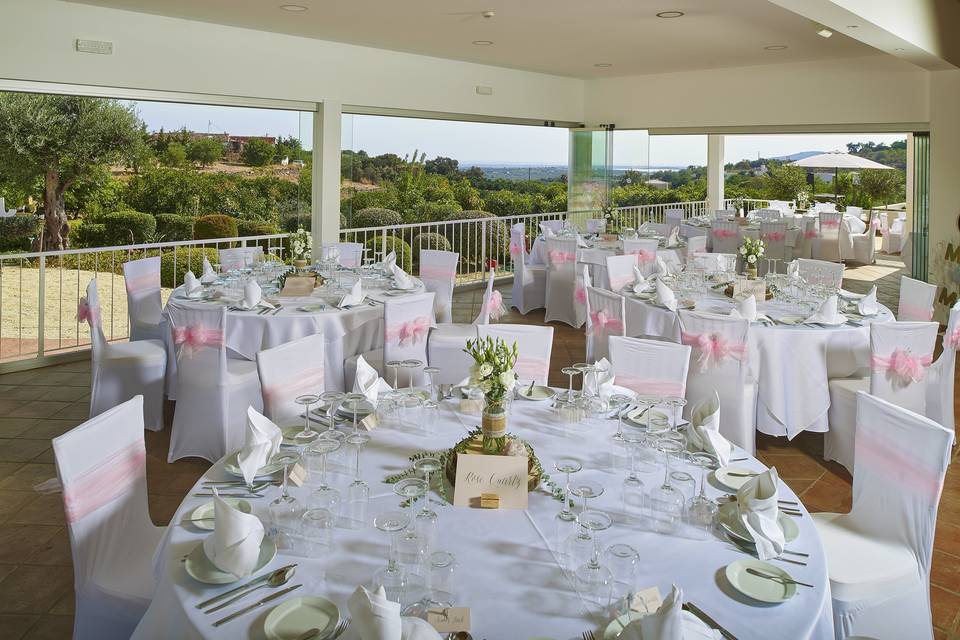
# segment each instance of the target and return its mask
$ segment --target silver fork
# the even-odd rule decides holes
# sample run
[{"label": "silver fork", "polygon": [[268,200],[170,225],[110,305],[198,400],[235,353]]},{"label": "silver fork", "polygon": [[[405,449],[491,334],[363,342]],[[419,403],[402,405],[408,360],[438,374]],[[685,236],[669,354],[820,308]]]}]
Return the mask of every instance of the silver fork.
[{"label": "silver fork", "polygon": [[583,640],[595,640],[595,636],[593,632],[594,631],[589,630],[584,632],[583,632],[582,636]]},{"label": "silver fork", "polygon": [[335,640],[341,636],[344,633],[350,622],[350,618],[345,618],[337,625],[331,637],[331,640]]}]

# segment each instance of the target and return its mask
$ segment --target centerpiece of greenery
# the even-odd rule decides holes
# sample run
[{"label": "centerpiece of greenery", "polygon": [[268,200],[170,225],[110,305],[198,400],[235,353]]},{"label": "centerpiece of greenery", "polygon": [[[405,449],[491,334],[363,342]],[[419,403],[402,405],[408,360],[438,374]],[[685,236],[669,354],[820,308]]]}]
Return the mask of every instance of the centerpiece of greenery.
[{"label": "centerpiece of greenery", "polygon": [[765,247],[763,240],[745,237],[739,251],[743,259],[746,266],[747,274],[752,277],[756,277],[757,273],[757,266],[760,258],[764,255]]},{"label": "centerpiece of greenery", "polygon": [[294,264],[300,268],[304,267],[311,261],[312,245],[312,235],[301,226],[289,236],[291,251],[291,257]]},{"label": "centerpiece of greenery", "polygon": [[506,443],[506,403],[515,386],[517,377],[514,368],[518,355],[518,348],[515,341],[510,348],[502,338],[488,337],[483,339],[467,340],[464,351],[474,359],[474,364],[470,370],[470,385],[479,389],[484,393],[486,401],[482,416],[483,450],[487,453],[500,453]]}]

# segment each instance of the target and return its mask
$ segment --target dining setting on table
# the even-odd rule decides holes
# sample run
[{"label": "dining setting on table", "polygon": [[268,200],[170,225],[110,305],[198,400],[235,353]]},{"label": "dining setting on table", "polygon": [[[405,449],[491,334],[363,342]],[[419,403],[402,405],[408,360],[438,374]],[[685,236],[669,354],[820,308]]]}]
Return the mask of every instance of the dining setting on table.
[{"label": "dining setting on table", "polygon": [[[265,257],[189,273],[160,309],[158,259],[145,259],[126,271],[132,313],[145,327],[149,300],[166,335],[112,346],[103,339],[95,280],[78,310],[93,335],[92,419],[53,442],[77,568],[77,627],[124,630],[119,637],[416,640],[480,638],[674,640],[689,638],[821,638],[930,626],[926,593],[936,507],[953,438],[942,417],[953,382],[953,355],[960,344],[960,309],[952,316],[938,361],[932,357],[938,326],[929,321],[936,288],[904,278],[897,315],[878,301],[876,287],[861,295],[842,289],[843,264],[767,253],[769,241],[744,237],[733,253],[710,252],[679,240],[679,222],[666,228],[624,229],[609,235],[602,219],[583,234],[566,225],[543,228],[547,265],[528,264],[524,224],[511,229],[514,307],[546,307],[545,317],[585,328],[586,358],[561,369],[565,385],[549,387],[555,328],[546,325],[501,323],[506,308],[491,264],[475,322],[451,323],[450,303],[459,255],[422,250],[418,277],[406,272],[389,253],[380,261],[362,260],[355,247],[330,245],[313,265],[289,266]],[[802,431],[825,431],[824,455],[854,473],[854,510],[847,514],[810,514],[792,488],[756,457],[755,432],[792,438]],[[168,458],[203,457],[212,464],[189,490],[167,528],[154,527],[147,516],[143,429],[152,427],[165,387],[176,401]],[[905,523],[892,538],[877,514]]]}]

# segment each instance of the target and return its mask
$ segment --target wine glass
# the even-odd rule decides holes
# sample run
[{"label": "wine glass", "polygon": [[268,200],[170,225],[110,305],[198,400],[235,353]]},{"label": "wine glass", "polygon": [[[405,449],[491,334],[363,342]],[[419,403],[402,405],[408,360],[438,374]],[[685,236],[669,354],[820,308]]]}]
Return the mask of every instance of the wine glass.
[{"label": "wine glass", "polygon": [[367,400],[366,396],[361,393],[347,393],[342,402],[341,408],[352,416],[353,430],[354,434],[359,432],[359,420],[366,416],[375,411],[375,408],[371,402]]},{"label": "wine glass", "polygon": [[640,559],[637,550],[629,544],[620,543],[609,546],[604,555],[604,561],[611,571],[612,579],[612,595],[614,599],[614,615],[620,615],[630,610],[630,596],[634,588],[638,573]]},{"label": "wine glass", "polygon": [[565,367],[561,369],[561,373],[568,375],[568,389],[567,400],[571,402],[573,401],[575,397],[573,387],[573,383],[572,381],[574,376],[579,374],[579,370],[573,367]]},{"label": "wine glass", "polygon": [[623,445],[627,448],[630,462],[628,474],[622,484],[622,500],[625,514],[632,516],[640,514],[644,505],[645,486],[637,471],[637,458],[640,451],[648,442],[648,437],[641,429],[634,427],[627,427],[622,436]]},{"label": "wine glass", "polygon": [[571,458],[561,458],[555,461],[554,465],[558,472],[566,474],[566,479],[564,487],[563,507],[556,517],[561,520],[566,521],[572,521],[576,519],[576,515],[570,510],[570,497],[571,493],[570,484],[570,474],[578,472],[582,469],[582,465],[578,460]]},{"label": "wine glass", "polygon": [[416,377],[416,371],[423,366],[424,363],[420,360],[416,359],[407,359],[402,361],[401,362],[401,367],[407,371],[407,387],[408,391],[412,392],[414,385],[414,381]]},{"label": "wine glass", "polygon": [[664,468],[664,477],[663,484],[651,490],[649,498],[650,507],[654,522],[655,529],[662,533],[672,532],[676,527],[683,513],[684,499],[682,492],[671,484],[670,471],[670,457],[683,451],[683,447],[673,439],[661,437],[656,440],[656,449],[663,454]]},{"label": "wine glass", "polygon": [[361,449],[372,437],[366,433],[358,431],[349,435],[344,440],[356,448],[355,471],[354,479],[348,487],[347,492],[347,517],[350,528],[360,529],[366,518],[366,509],[369,501],[370,487],[361,477]]},{"label": "wine glass", "polygon": [[388,371],[392,369],[393,371],[393,388],[395,391],[399,389],[398,384],[399,379],[398,377],[399,373],[399,369],[402,365],[402,361],[395,360],[385,362],[385,367]]},{"label": "wine glass", "polygon": [[667,406],[671,408],[671,415],[669,420],[672,431],[676,432],[679,427],[679,423],[682,418],[682,411],[687,402],[685,398],[677,396],[666,397],[664,401]]},{"label": "wine glass", "polygon": [[437,402],[442,401],[442,396],[440,392],[440,388],[436,381],[437,374],[440,373],[440,368],[435,366],[426,366],[423,370],[427,380],[427,384],[430,394],[430,398]]},{"label": "wine glass", "polygon": [[321,399],[316,394],[305,394],[297,396],[294,400],[295,403],[304,406],[304,429],[295,434],[294,439],[296,442],[306,443],[310,442],[317,437],[317,433],[313,431],[310,421],[310,417],[311,407]]},{"label": "wine glass", "polygon": [[432,540],[437,528],[438,514],[429,507],[429,492],[431,485],[431,473],[441,470],[441,463],[437,458],[431,457],[425,457],[415,461],[414,466],[415,470],[423,474],[426,487],[422,502],[421,510],[415,518],[416,525],[421,532],[426,534],[428,540]]},{"label": "wine glass", "polygon": [[617,432],[613,435],[613,439],[617,441],[622,441],[623,425],[623,412],[628,408],[632,401],[631,397],[624,394],[614,394],[608,399],[609,408],[616,413],[618,424]]},{"label": "wine glass", "polygon": [[299,501],[288,493],[289,466],[300,460],[300,454],[295,451],[284,451],[277,454],[272,461],[283,465],[283,473],[281,494],[269,504],[268,509],[271,525],[271,531],[274,536],[289,534],[293,529],[293,524],[297,519],[300,508]]},{"label": "wine glass", "polygon": [[709,530],[713,527],[713,522],[718,510],[716,502],[706,496],[705,489],[706,476],[708,471],[717,467],[717,460],[710,454],[702,452],[696,452],[689,455],[691,462],[701,468],[700,487],[699,493],[691,501],[689,508],[689,515],[691,522],[695,525]]},{"label": "wine glass", "polygon": [[592,600],[600,603],[604,606],[609,603],[613,577],[610,569],[600,563],[601,556],[599,540],[601,532],[608,529],[612,526],[612,518],[607,514],[598,510],[585,510],[579,514],[577,521],[581,528],[590,532],[592,546],[589,561],[578,568],[575,575],[579,590]]},{"label": "wine glass", "polygon": [[405,513],[396,509],[379,514],[374,520],[374,526],[380,531],[390,535],[390,546],[387,566],[377,571],[372,578],[372,587],[383,586],[388,599],[396,602],[400,601],[406,586],[407,579],[405,573],[399,561],[399,535],[410,525],[410,517]]},{"label": "wine glass", "polygon": [[344,399],[346,394],[338,391],[326,391],[319,396],[323,407],[326,407],[326,412],[328,421],[327,426],[327,433],[335,430],[335,415],[337,411]]}]

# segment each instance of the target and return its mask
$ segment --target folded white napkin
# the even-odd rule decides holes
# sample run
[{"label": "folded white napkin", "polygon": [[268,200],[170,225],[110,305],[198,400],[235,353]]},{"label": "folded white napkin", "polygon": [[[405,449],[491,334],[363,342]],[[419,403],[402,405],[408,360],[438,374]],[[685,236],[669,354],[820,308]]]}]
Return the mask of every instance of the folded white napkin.
[{"label": "folded white napkin", "polygon": [[672,229],[666,241],[665,246],[667,248],[674,248],[680,245],[679,226]]},{"label": "folded white napkin", "polygon": [[721,466],[726,466],[729,462],[733,449],[732,444],[719,432],[720,422],[720,402],[718,394],[715,390],[712,394],[693,407],[691,413],[691,423],[688,433],[689,442],[693,447],[716,456]]},{"label": "folded white napkin", "polygon": [[799,262],[797,259],[787,263],[787,275],[792,279],[799,279]]},{"label": "folded white napkin", "polygon": [[556,234],[554,232],[552,228],[544,223],[541,223],[540,226],[541,232],[545,240],[546,239],[551,239],[556,238]]},{"label": "folded white napkin", "polygon": [[722,636],[719,631],[711,629],[691,613],[682,610],[683,600],[683,591],[675,585],[656,612],[644,616],[628,624],[617,637],[622,640],[719,640]]},{"label": "folded white napkin", "polygon": [[407,290],[412,289],[416,287],[416,283],[412,277],[407,274],[404,270],[395,264],[390,268],[393,275],[393,283],[396,289]]},{"label": "folded white napkin", "polygon": [[647,233],[653,231],[654,229],[651,224],[652,223],[646,222],[642,224],[641,224],[639,228],[637,230],[638,232]]},{"label": "folded white napkin", "polygon": [[865,316],[869,316],[876,315],[880,310],[877,301],[877,287],[875,284],[866,295],[858,301],[857,306],[859,313]]},{"label": "folded white napkin", "polygon": [[423,619],[400,616],[400,604],[387,599],[382,585],[372,592],[360,585],[348,599],[348,606],[352,619],[351,626],[355,628],[361,640],[440,640],[440,635]]},{"label": "folded white napkin", "polygon": [[585,376],[584,381],[584,389],[589,393],[600,396],[602,399],[607,400],[613,395],[619,393],[624,393],[628,395],[634,395],[630,391],[622,387],[617,387],[614,383],[615,376],[610,363],[606,358],[602,358],[594,364],[597,368],[596,371]]},{"label": "folded white napkin", "polygon": [[386,273],[391,272],[393,267],[396,263],[396,255],[395,251],[391,251],[383,258],[382,265],[382,270]]},{"label": "folded white napkin", "polygon": [[274,306],[266,301],[262,297],[262,290],[257,281],[250,279],[244,287],[244,296],[240,306],[246,309],[252,309],[260,306],[270,308],[274,308]]},{"label": "folded white napkin", "polygon": [[747,295],[736,302],[735,306],[731,311],[730,316],[746,319],[752,322],[756,320],[758,316],[756,298],[752,295]]},{"label": "folded white napkin", "polygon": [[368,401],[376,405],[378,397],[380,393],[390,391],[391,387],[379,374],[372,366],[368,364],[362,356],[357,358],[354,388],[354,392],[364,394]]},{"label": "folded white napkin", "polygon": [[584,248],[589,248],[589,245],[583,237],[578,234],[576,239],[577,245],[577,247]]},{"label": "folded white napkin", "polygon": [[247,411],[247,421],[244,444],[238,453],[238,464],[243,474],[244,479],[249,485],[253,482],[258,470],[264,466],[277,452],[282,440],[282,434],[278,426],[251,406]]},{"label": "folded white napkin", "polygon": [[672,311],[676,311],[677,307],[677,302],[676,297],[673,291],[659,280],[657,280],[656,285],[658,303]]},{"label": "folded white napkin", "polygon": [[365,295],[362,290],[362,281],[358,279],[351,288],[350,292],[344,295],[340,300],[337,305],[339,308],[343,308],[360,304],[364,301]]},{"label": "folded white napkin", "polygon": [[243,513],[230,505],[217,495],[217,491],[214,487],[214,531],[203,542],[203,550],[208,559],[219,569],[240,578],[250,575],[256,567],[264,534],[263,524],[257,516]]},{"label": "folded white napkin", "polygon": [[784,549],[785,541],[783,533],[778,523],[778,475],[775,466],[751,479],[741,487],[737,494],[737,498],[740,518],[755,543],[759,559],[766,560],[779,556]]},{"label": "folded white napkin", "polygon": [[658,277],[668,276],[670,272],[668,267],[661,255],[657,255],[655,261],[655,275]]},{"label": "folded white napkin", "polygon": [[203,292],[203,287],[199,279],[197,279],[192,271],[188,270],[184,275],[184,294],[189,298],[197,298],[201,296]]},{"label": "folded white napkin", "polygon": [[646,278],[638,266],[634,265],[633,270],[635,281],[633,289],[636,294],[648,289],[649,286]]},{"label": "folded white napkin", "polygon": [[209,284],[215,282],[217,279],[217,275],[207,257],[204,256],[202,264],[202,274],[199,281],[204,284]]},{"label": "folded white napkin", "polygon": [[836,325],[843,324],[845,320],[838,310],[838,296],[834,294],[827,297],[818,310],[804,321],[806,323],[813,324]]}]

